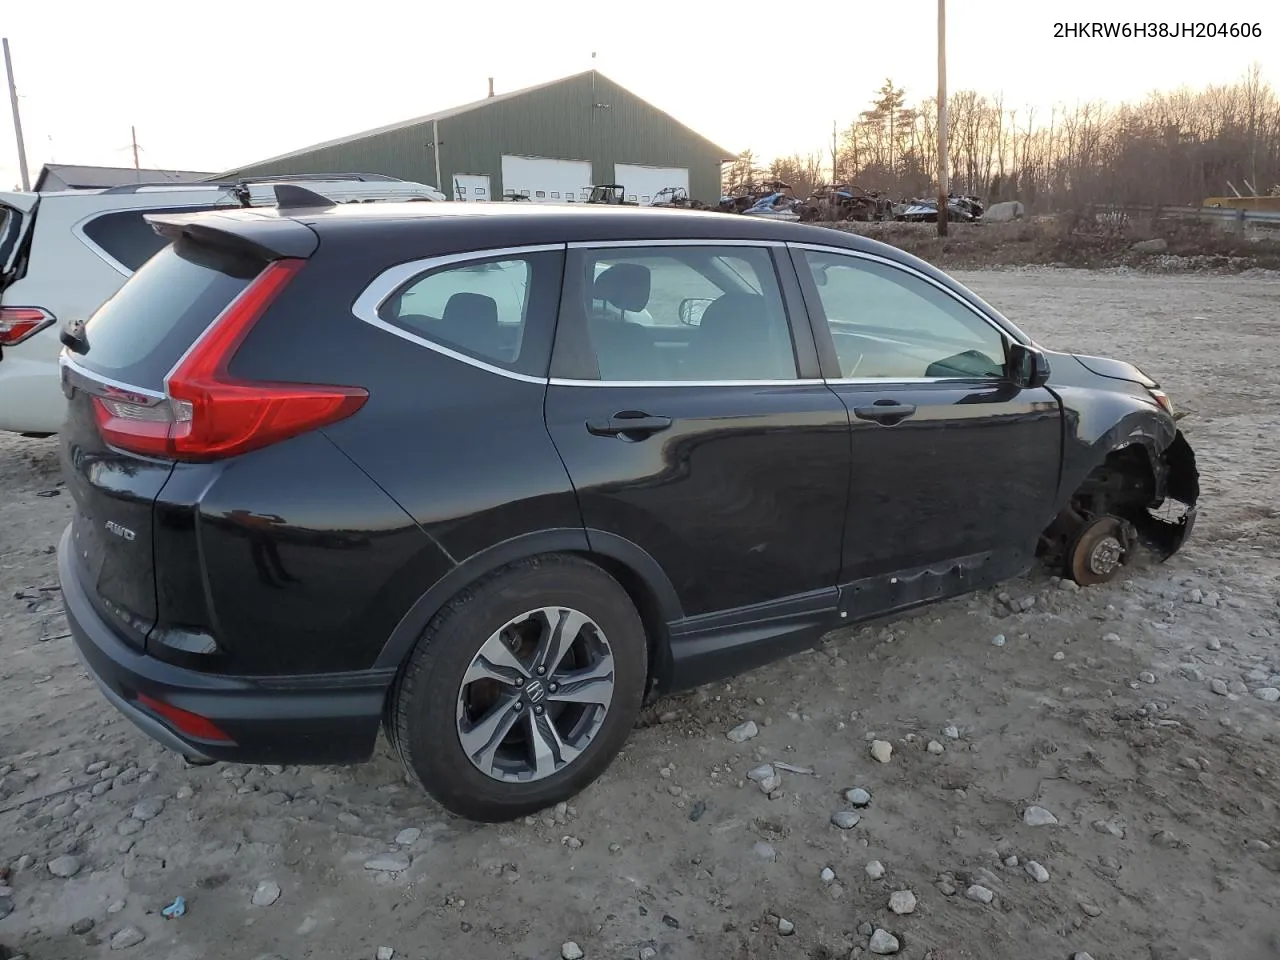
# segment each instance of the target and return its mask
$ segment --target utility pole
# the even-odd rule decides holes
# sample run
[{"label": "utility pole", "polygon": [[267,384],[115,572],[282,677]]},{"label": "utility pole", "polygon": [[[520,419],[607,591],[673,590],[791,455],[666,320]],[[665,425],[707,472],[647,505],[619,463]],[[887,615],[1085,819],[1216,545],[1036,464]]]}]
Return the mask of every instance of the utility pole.
[{"label": "utility pole", "polygon": [[833,119],[832,132],[832,184],[835,185],[838,178],[838,150],[837,121]]},{"label": "utility pole", "polygon": [[937,0],[937,28],[938,112],[938,202],[937,232],[939,237],[947,236],[947,225],[949,182],[946,59],[945,0]]},{"label": "utility pole", "polygon": [[30,188],[29,174],[20,117],[18,98],[15,84],[8,38],[3,38],[2,42],[6,68],[20,170],[22,190],[27,192]]},{"label": "utility pole", "polygon": [[131,126],[132,149],[135,171],[140,173],[139,150],[136,134],[136,126]]}]

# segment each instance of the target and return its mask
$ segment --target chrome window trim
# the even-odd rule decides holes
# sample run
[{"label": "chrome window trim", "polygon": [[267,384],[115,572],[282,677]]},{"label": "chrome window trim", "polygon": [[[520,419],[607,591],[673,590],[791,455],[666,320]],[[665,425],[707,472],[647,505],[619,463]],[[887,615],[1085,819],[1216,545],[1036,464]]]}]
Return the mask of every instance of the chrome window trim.
[{"label": "chrome window trim", "polygon": [[657,387],[671,388],[692,387],[762,387],[785,386],[807,386],[822,385],[828,382],[821,379],[751,380],[673,380],[653,381],[585,380],[558,378],[552,378],[547,382],[553,386],[576,387],[648,388]]},{"label": "chrome window trim", "polygon": [[[787,244],[791,249],[847,256],[859,259],[872,261],[903,272],[922,280],[944,293],[993,328],[1007,345],[1009,341],[1016,341],[1012,334],[992,318],[959,295],[933,278],[910,266],[874,253],[808,242]],[[931,382],[938,379],[958,379],[956,378],[917,378],[900,382]],[[870,379],[868,382],[884,382],[892,378]],[[851,382],[843,379],[828,382]],[[957,378],[961,379],[982,379],[980,378]]]},{"label": "chrome window trim", "polygon": [[59,364],[61,373],[64,378],[69,377],[84,386],[93,386],[104,387],[151,400],[153,406],[168,399],[166,394],[122,382],[92,371],[80,365],[64,350],[59,356]]},{"label": "chrome window trim", "polygon": [[742,246],[770,249],[782,248],[787,245],[785,241],[769,239],[742,239],[696,238],[668,238],[666,239],[607,239],[569,242],[566,247],[571,250],[607,248],[663,247],[679,246],[736,247]]},{"label": "chrome window trim", "polygon": [[378,329],[483,371],[526,383],[546,384],[549,379],[520,373],[491,364],[457,351],[401,328],[382,319],[378,312],[387,299],[405,283],[417,276],[451,265],[492,259],[505,256],[520,256],[533,253],[565,250],[565,243],[553,243],[471,250],[410,261],[385,269],[361,293],[351,308],[353,316]]}]

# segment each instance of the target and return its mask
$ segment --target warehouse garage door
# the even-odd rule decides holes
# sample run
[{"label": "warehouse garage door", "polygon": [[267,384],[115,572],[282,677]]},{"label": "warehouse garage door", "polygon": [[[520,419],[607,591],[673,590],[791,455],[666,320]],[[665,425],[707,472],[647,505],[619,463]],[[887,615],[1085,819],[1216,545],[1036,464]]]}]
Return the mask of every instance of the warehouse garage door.
[{"label": "warehouse garage door", "polygon": [[571,199],[582,199],[592,183],[592,164],[588,161],[566,160],[509,155],[503,155],[501,159],[503,192],[505,196],[523,195],[536,202],[550,203],[565,202]]},{"label": "warehouse garage door", "polygon": [[635,200],[643,205],[650,203],[658,192],[667,187],[682,187],[687,191],[689,187],[689,172],[687,168],[659,167],[630,164],[615,164],[615,183],[624,186],[627,200]]}]

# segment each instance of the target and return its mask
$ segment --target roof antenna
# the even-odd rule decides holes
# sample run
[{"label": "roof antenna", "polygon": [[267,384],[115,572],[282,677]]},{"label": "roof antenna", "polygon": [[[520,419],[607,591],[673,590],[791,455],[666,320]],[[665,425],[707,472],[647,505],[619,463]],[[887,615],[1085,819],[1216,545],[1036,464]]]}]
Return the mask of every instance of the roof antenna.
[{"label": "roof antenna", "polygon": [[293,184],[282,183],[273,185],[273,189],[276,197],[278,209],[313,208],[326,208],[336,206],[335,201],[315,192]]}]

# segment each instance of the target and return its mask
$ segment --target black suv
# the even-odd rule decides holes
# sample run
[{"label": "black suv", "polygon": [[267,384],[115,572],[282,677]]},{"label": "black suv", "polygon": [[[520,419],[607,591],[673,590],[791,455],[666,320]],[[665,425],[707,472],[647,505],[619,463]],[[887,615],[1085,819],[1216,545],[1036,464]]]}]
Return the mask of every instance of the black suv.
[{"label": "black suv", "polygon": [[446,808],[477,820],[507,820],[573,795],[599,775],[622,745],[646,696],[707,682],[810,646],[824,631],[983,587],[1025,570],[1038,553],[1082,584],[1108,580],[1140,540],[1169,556],[1190,531],[1199,490],[1194,458],[1158,385],[1127,362],[1046,352],[979,298],[929,265],[888,246],[827,229],[686,211],[466,203],[324,207],[319,199],[303,207],[150,217],[167,245],[77,332],[64,334],[62,377],[70,408],[61,449],[77,512],[58,549],[61,581],[75,643],[110,701],[154,738],[195,759],[328,764],[369,758],[381,724],[405,765]]}]

